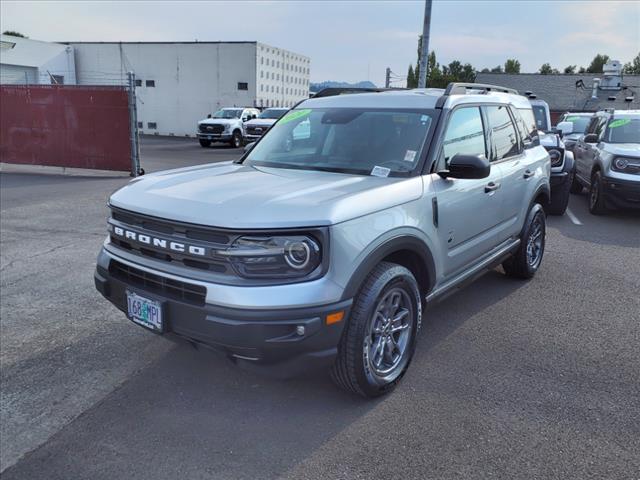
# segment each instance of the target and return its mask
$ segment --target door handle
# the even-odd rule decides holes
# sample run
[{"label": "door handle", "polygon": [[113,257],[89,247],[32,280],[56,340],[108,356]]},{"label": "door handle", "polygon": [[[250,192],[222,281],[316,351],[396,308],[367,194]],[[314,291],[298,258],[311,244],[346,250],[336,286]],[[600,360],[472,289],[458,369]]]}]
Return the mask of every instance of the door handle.
[{"label": "door handle", "polygon": [[490,193],[495,191],[499,189],[501,185],[500,184],[499,182],[489,182],[485,187],[485,193]]},{"label": "door handle", "polygon": [[526,179],[528,179],[535,175],[535,172],[528,169],[524,172],[523,177]]}]

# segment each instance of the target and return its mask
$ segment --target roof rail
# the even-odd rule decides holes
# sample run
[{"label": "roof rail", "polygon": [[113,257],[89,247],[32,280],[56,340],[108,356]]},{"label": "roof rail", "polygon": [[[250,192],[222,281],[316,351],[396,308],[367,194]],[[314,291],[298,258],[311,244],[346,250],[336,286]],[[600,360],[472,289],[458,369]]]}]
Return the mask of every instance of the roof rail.
[{"label": "roof rail", "polygon": [[362,87],[364,88],[354,87],[329,87],[325,88],[314,94],[312,98],[318,98],[334,96],[346,94],[367,93],[374,93],[397,90],[406,90],[403,88],[370,88]]},{"label": "roof rail", "polygon": [[468,90],[482,90],[484,94],[494,91],[503,93],[518,94],[517,90],[499,86],[487,84],[451,82],[447,86],[442,96],[436,101],[436,108],[441,109],[449,95],[466,94]]}]

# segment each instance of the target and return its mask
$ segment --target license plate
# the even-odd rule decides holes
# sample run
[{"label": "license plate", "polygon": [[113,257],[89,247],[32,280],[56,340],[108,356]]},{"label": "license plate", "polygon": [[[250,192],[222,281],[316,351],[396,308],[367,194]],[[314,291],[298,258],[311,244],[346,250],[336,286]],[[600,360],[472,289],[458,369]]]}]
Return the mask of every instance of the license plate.
[{"label": "license plate", "polygon": [[163,329],[162,310],[160,302],[143,297],[133,292],[127,291],[126,293],[127,297],[128,315],[131,320],[143,326],[153,330],[161,332]]},{"label": "license plate", "polygon": [[213,136],[212,138],[212,135],[208,135],[207,139],[210,140],[212,140]]}]

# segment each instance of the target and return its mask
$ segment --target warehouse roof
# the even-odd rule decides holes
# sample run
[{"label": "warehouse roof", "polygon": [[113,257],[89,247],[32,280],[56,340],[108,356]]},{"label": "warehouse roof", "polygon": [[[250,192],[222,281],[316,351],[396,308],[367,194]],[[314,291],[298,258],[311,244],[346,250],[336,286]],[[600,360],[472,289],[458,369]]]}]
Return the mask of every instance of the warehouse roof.
[{"label": "warehouse roof", "polygon": [[[546,101],[551,111],[596,111],[603,108],[628,109],[640,109],[640,75],[622,75],[622,90],[609,90],[597,89],[597,99],[592,99],[593,78],[603,77],[597,74],[521,74],[477,73],[476,82],[480,83],[493,84],[516,89],[522,94],[529,90],[540,99]],[[633,101],[626,101],[626,97],[633,97]],[[609,96],[614,96],[616,100],[609,100]]]},{"label": "warehouse roof", "polygon": [[0,59],[0,64],[34,67],[40,67],[62,53],[64,53],[69,46],[57,43],[45,42],[7,35],[0,35],[0,46],[1,50]]}]

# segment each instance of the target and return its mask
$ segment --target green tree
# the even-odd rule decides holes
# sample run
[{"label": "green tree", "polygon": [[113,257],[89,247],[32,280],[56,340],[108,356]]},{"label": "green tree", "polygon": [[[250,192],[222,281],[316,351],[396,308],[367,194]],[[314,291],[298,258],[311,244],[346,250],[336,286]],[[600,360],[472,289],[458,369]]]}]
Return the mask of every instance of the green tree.
[{"label": "green tree", "polygon": [[3,32],[3,35],[8,35],[16,37],[24,38],[28,38],[28,37],[18,32],[8,30]]},{"label": "green tree", "polygon": [[407,88],[416,88],[417,84],[417,81],[415,77],[414,70],[412,64],[410,64],[408,68],[407,78],[406,82],[407,86]]},{"label": "green tree", "polygon": [[482,73],[490,73],[490,69],[486,67],[482,69],[481,72]]},{"label": "green tree", "polygon": [[550,64],[548,63],[546,63],[542,65],[539,70],[539,73],[545,75],[553,73],[553,70]]},{"label": "green tree", "polygon": [[575,65],[570,65],[564,68],[564,74],[575,74],[577,66]]},{"label": "green tree", "polygon": [[521,65],[519,61],[515,59],[507,59],[504,65],[504,72],[510,74],[519,74],[520,72]]},{"label": "green tree", "polygon": [[585,67],[580,67],[578,71],[579,74],[583,74],[587,73]]},{"label": "green tree", "polygon": [[623,71],[623,73],[628,74],[633,74],[640,75],[640,54],[639,52],[637,56],[632,59],[632,61],[625,64]]},{"label": "green tree", "polygon": [[490,70],[490,73],[503,73],[503,70],[501,65],[498,65]]},{"label": "green tree", "polygon": [[594,58],[591,63],[587,69],[587,73],[603,73],[603,66],[606,64],[610,57],[607,55],[597,54]]}]

